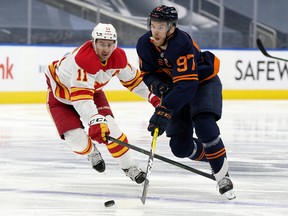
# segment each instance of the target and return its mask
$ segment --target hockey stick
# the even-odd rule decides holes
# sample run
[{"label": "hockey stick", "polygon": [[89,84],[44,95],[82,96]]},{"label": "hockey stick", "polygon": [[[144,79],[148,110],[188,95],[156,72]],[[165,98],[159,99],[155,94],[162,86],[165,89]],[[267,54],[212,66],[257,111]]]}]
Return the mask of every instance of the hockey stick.
[{"label": "hockey stick", "polygon": [[[152,140],[151,145],[149,156],[146,171],[146,177],[144,182],[142,194],[141,199],[143,205],[145,204],[148,190],[149,186],[150,179],[150,175],[152,170],[153,161],[156,149],[156,143],[159,132],[159,126],[155,128],[153,132],[153,136]],[[159,107],[160,105],[161,107],[163,96],[163,92],[161,92],[160,103]]]},{"label": "hockey stick", "polygon": [[142,195],[141,200],[143,204],[144,205],[146,201],[147,193],[149,186],[151,170],[152,170],[153,161],[156,149],[156,143],[158,135],[159,129],[157,126],[154,131],[152,140],[151,144],[151,148],[150,150],[148,162],[146,170],[146,176],[145,181],[143,187]]},{"label": "hockey stick", "polygon": [[[212,175],[196,169],[188,166],[186,165],[170,159],[157,154],[154,154],[154,158],[158,159],[162,161],[178,167],[189,171],[202,176],[208,178],[212,180],[215,180],[215,177]],[[142,153],[146,155],[149,155],[149,151],[143,149],[134,145],[132,145],[117,139],[110,136],[107,136],[108,139],[113,142],[118,143],[118,144],[129,148],[138,152]]]},{"label": "hockey stick", "polygon": [[288,61],[288,59],[279,58],[279,57],[272,56],[268,53],[263,45],[262,41],[259,39],[256,40],[257,44],[257,45],[259,49],[262,53],[264,56],[275,59],[284,61]]}]

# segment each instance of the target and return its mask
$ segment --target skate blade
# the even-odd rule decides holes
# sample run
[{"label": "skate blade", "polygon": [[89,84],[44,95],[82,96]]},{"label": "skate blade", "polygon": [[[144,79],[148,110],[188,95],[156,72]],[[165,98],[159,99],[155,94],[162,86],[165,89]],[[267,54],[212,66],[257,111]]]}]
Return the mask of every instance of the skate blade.
[{"label": "skate blade", "polygon": [[230,190],[224,193],[228,200],[232,200],[236,198],[236,196],[233,190]]}]

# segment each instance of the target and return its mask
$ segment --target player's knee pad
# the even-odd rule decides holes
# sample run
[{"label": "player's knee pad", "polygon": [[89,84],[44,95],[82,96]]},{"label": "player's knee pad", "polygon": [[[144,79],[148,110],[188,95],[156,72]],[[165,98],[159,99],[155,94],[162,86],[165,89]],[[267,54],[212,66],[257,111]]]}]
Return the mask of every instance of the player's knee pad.
[{"label": "player's knee pad", "polygon": [[70,146],[75,153],[82,154],[87,154],[91,151],[93,147],[91,139],[90,139],[85,131],[81,128],[77,128],[77,129],[70,130],[64,133],[65,142]]},{"label": "player's knee pad", "polygon": [[198,115],[193,119],[194,121],[195,132],[199,140],[204,143],[208,143],[212,141],[217,138],[220,134],[220,131],[213,114],[201,114],[199,115]]},{"label": "player's knee pad", "polygon": [[176,135],[171,137],[170,141],[170,145],[171,151],[176,157],[183,158],[187,157],[191,155],[194,149],[194,143],[192,138],[192,134],[191,136],[185,136],[181,134],[182,135]]}]

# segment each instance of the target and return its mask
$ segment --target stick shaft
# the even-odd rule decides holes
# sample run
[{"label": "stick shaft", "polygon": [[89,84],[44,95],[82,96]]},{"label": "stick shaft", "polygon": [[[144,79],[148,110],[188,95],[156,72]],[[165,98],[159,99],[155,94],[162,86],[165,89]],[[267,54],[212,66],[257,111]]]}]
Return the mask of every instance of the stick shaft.
[{"label": "stick shaft", "polygon": [[[215,177],[212,175],[199,170],[188,166],[186,165],[170,159],[157,154],[154,154],[154,158],[178,167],[194,173],[210,179],[215,181]],[[109,136],[107,136],[110,141],[111,139],[111,141],[119,144],[120,145],[124,146],[141,153],[142,153],[149,156],[150,152],[146,150],[141,148],[134,145],[132,145],[122,141]]]},{"label": "stick shaft", "polygon": [[142,203],[145,204],[148,190],[149,186],[150,178],[151,170],[152,172],[153,161],[156,149],[156,144],[159,130],[158,126],[154,131],[152,140],[151,145],[151,147],[149,155],[147,167],[146,171],[146,175],[145,182],[144,182],[142,194],[141,199]]}]

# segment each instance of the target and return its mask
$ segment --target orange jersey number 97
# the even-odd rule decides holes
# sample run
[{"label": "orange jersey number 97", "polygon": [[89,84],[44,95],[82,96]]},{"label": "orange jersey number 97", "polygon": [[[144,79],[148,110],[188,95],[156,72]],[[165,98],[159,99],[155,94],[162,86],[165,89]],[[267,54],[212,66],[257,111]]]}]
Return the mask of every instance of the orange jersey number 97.
[{"label": "orange jersey number 97", "polygon": [[[179,72],[184,72],[188,70],[188,65],[191,65],[191,70],[195,70],[194,54],[188,54],[185,56],[180,56],[177,60],[177,67],[178,65],[177,70]],[[191,61],[193,62],[190,62]]]}]

